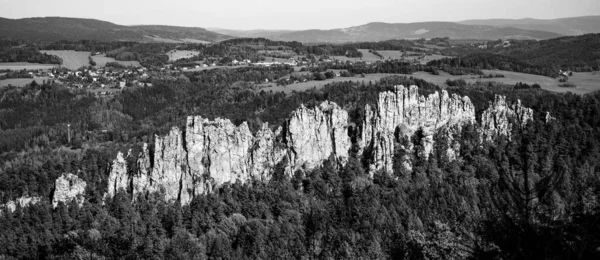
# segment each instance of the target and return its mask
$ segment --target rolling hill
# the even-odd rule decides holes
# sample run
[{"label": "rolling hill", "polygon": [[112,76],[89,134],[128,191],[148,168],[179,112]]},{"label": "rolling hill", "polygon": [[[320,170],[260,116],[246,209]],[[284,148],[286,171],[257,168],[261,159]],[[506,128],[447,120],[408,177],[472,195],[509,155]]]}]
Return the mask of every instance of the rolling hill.
[{"label": "rolling hill", "polygon": [[238,30],[218,28],[207,28],[208,30],[222,34],[236,37],[245,38],[264,38],[276,36],[281,34],[295,32],[294,30],[265,30],[261,29],[251,30]]},{"label": "rolling hill", "polygon": [[103,21],[91,19],[54,17],[47,17],[43,18],[35,18],[13,19],[0,18],[0,36],[15,39],[19,39],[37,42],[46,42],[64,40],[86,40],[109,41],[127,41],[150,42],[156,41],[167,42],[217,42],[223,40],[233,38],[229,36],[209,31],[203,28],[191,27],[159,26],[152,25],[140,26],[125,26]]},{"label": "rolling hill", "polygon": [[506,27],[499,28],[494,26],[482,25],[470,25],[447,22],[393,23],[385,23],[377,22],[364,25],[340,29],[326,30],[310,30],[298,31],[269,36],[264,36],[276,40],[307,42],[325,42],[334,43],[351,42],[380,41],[394,39],[411,39],[422,38],[449,37],[452,39],[548,39],[562,36],[556,33],[550,32],[530,30],[525,30],[516,28]]},{"label": "rolling hill", "polygon": [[528,18],[522,19],[498,19],[476,20],[468,20],[460,22],[460,24],[471,25],[485,25],[497,27],[511,27],[526,30],[534,30],[551,32],[559,34],[571,36],[572,35],[580,35],[590,33],[600,33],[600,16],[584,16],[582,17],[574,17],[554,19],[545,20]]}]

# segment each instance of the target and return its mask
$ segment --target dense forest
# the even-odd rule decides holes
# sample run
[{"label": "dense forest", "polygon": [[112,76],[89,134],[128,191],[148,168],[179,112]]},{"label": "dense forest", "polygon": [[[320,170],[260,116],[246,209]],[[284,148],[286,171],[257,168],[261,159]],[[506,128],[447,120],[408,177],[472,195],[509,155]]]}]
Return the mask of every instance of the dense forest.
[{"label": "dense forest", "polygon": [[0,38],[0,63],[5,62],[28,62],[32,63],[53,64],[62,64],[62,60],[58,56],[52,55],[44,54],[40,52],[38,46],[32,45],[27,45],[27,43],[22,41],[17,41],[6,39]]},{"label": "dense forest", "polygon": [[[278,127],[300,103],[313,106],[325,100],[333,101],[349,111],[350,121],[359,126],[365,104],[374,104],[379,92],[391,89],[395,85],[418,85],[421,95],[439,91],[439,87],[421,80],[403,77],[387,77],[376,83],[338,82],[321,88],[287,94],[256,90],[245,83],[288,74],[290,67],[246,68],[188,73],[174,81],[157,82],[151,87],[127,89],[113,98],[102,98],[50,84],[35,84],[22,88],[2,88],[0,95],[0,203],[24,196],[42,196],[42,202],[11,212],[4,211],[0,217],[0,258],[17,259],[164,259],[475,259],[598,258],[600,243],[600,171],[600,92],[583,95],[553,93],[521,85],[463,84],[447,88],[448,92],[469,96],[475,107],[478,119],[495,94],[505,95],[510,102],[521,98],[524,105],[534,110],[534,118],[523,128],[515,128],[510,138],[502,137],[482,144],[475,125],[466,125],[460,135],[460,160],[449,160],[444,151],[444,138],[439,134],[432,156],[425,160],[419,153],[409,154],[414,164],[413,171],[408,171],[398,163],[393,174],[375,173],[370,178],[363,160],[353,155],[344,167],[328,160],[322,167],[290,176],[283,173],[283,168],[275,168],[271,182],[234,183],[222,186],[210,194],[196,198],[187,207],[164,202],[160,193],[138,197],[134,203],[126,193],[104,200],[110,164],[117,151],[139,150],[142,142],[152,143],[155,134],[164,134],[174,125],[182,126],[187,115],[200,115],[206,118],[227,117],[237,124],[247,120],[252,131],[256,131],[264,121]],[[54,208],[50,202],[55,178],[66,172],[75,174],[88,183],[84,204],[80,207],[73,201]],[[130,172],[135,172],[135,158],[129,158]],[[413,138],[409,140],[418,149],[420,142]],[[546,111],[555,119],[546,121]],[[71,143],[66,137],[71,129]]]}]

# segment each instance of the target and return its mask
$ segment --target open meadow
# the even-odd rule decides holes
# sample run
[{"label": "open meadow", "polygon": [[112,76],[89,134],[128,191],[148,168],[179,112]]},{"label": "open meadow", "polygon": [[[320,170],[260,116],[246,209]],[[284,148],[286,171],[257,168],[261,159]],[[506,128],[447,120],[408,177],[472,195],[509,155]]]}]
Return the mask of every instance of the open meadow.
[{"label": "open meadow", "polygon": [[403,58],[402,56],[403,52],[402,51],[392,50],[378,50],[380,51],[376,51],[383,56],[385,60],[392,59],[399,59],[399,60]]},{"label": "open meadow", "polygon": [[302,82],[294,84],[290,84],[285,86],[278,86],[274,83],[270,83],[262,84],[258,85],[258,89],[266,91],[266,92],[271,91],[277,92],[282,91],[285,93],[290,93],[294,91],[302,91],[310,89],[314,87],[318,89],[329,83],[350,81],[357,82],[365,82],[366,85],[371,81],[374,83],[384,77],[389,76],[395,75],[396,74],[380,73],[378,74],[365,74],[365,77],[356,76],[352,77],[340,77],[319,81],[314,81]]},{"label": "open meadow", "polygon": [[63,60],[63,64],[60,66],[67,68],[71,70],[76,70],[83,66],[89,66],[89,57],[91,53],[87,52],[68,50],[43,50],[39,52],[51,55],[55,55],[59,57]]},{"label": "open meadow", "polygon": [[531,85],[536,83],[540,85],[542,89],[557,92],[570,92],[578,94],[583,94],[595,91],[600,90],[600,72],[596,72],[574,73],[567,83],[575,84],[576,88],[567,88],[559,87],[560,82],[553,78],[544,76],[499,70],[482,70],[483,73],[488,74],[501,74],[505,77],[497,78],[481,78],[476,75],[460,75],[454,76],[440,70],[440,75],[435,75],[425,72],[417,72],[413,74],[395,74],[409,77],[410,76],[424,80],[435,84],[441,87],[447,87],[446,81],[447,79],[454,80],[462,79],[471,84],[478,82],[496,82],[510,85],[514,85],[519,82]]},{"label": "open meadow", "polygon": [[118,61],[113,58],[109,57],[107,57],[104,54],[100,55],[92,56],[92,59],[96,62],[96,66],[99,67],[104,67],[109,62],[115,62],[121,65],[126,66],[141,67],[141,64],[137,61]]},{"label": "open meadow", "polygon": [[166,53],[169,57],[169,61],[176,61],[185,58],[190,58],[199,54],[201,52],[196,51],[180,50],[172,50]]},{"label": "open meadow", "polygon": [[40,64],[36,63],[20,62],[8,62],[6,63],[0,63],[0,70],[7,70],[19,71],[24,69],[27,70],[46,70],[55,67],[59,66],[55,64]]},{"label": "open meadow", "polygon": [[368,49],[358,49],[363,55],[362,60],[365,61],[377,61],[382,60],[381,58],[370,52],[369,51]]},{"label": "open meadow", "polygon": [[4,87],[10,85],[18,87],[22,87],[30,83],[35,80],[36,82],[40,84],[45,80],[49,80],[49,78],[47,77],[36,77],[32,78],[15,78],[0,80],[0,87]]}]

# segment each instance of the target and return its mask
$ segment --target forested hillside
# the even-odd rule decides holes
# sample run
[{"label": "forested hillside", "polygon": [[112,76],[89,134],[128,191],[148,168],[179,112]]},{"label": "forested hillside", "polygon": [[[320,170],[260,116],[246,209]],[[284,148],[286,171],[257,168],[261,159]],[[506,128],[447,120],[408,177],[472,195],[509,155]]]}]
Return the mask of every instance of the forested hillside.
[{"label": "forested hillside", "polygon": [[[164,202],[160,193],[141,196],[132,201],[126,192],[105,200],[110,164],[117,152],[133,148],[133,156],[127,158],[130,174],[137,172],[136,157],[144,141],[153,144],[155,134],[163,135],[173,126],[182,126],[187,115],[200,115],[205,118],[229,118],[237,125],[246,120],[253,133],[265,122],[277,128],[301,103],[311,107],[325,100],[333,101],[348,111],[351,123],[360,126],[365,104],[375,104],[378,93],[399,85],[418,85],[421,95],[439,91],[439,87],[421,80],[401,77],[387,77],[376,83],[346,82],[331,84],[323,88],[288,94],[260,91],[246,83],[289,74],[290,67],[277,66],[268,68],[243,68],[186,73],[170,81],[157,81],[150,87],[128,89],[112,98],[102,98],[50,84],[36,84],[23,88],[2,88],[0,94],[0,204],[24,196],[41,196],[42,202],[11,212],[4,210],[0,217],[0,258],[33,259],[83,258],[200,259],[464,259],[599,258],[600,178],[598,170],[600,159],[600,93],[581,95],[551,93],[538,89],[521,89],[514,86],[481,84],[447,88],[448,92],[470,97],[478,119],[495,94],[505,95],[511,103],[521,98],[523,105],[533,109],[534,117],[524,128],[515,127],[510,136],[483,143],[474,125],[465,125],[461,132],[459,160],[450,160],[445,152],[443,135],[436,135],[437,145],[428,159],[419,154],[397,154],[398,158],[409,156],[414,163],[412,172],[397,163],[392,174],[376,172],[370,177],[364,161],[354,153],[344,167],[330,159],[321,167],[289,176],[277,167],[270,182],[253,181],[225,185],[185,206]],[[75,174],[86,182],[85,201],[80,208],[76,203],[59,203],[55,209],[51,203],[55,178],[66,172]],[[415,137],[409,140],[417,152],[422,143]]]}]

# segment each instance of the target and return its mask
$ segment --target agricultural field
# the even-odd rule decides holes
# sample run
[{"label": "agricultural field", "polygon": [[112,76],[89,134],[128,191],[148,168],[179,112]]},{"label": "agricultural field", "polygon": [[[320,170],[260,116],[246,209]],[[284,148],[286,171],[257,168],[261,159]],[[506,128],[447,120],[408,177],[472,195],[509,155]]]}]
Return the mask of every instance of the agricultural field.
[{"label": "agricultural field", "polygon": [[358,49],[363,55],[362,60],[365,61],[377,61],[381,60],[381,58],[377,56],[370,52],[369,51],[368,49]]},{"label": "agricultural field", "polygon": [[55,67],[59,66],[55,64],[40,64],[36,63],[18,62],[9,62],[7,63],[0,63],[0,70],[7,70],[5,69],[16,71],[25,69],[26,70],[46,70]]},{"label": "agricultural field", "polygon": [[359,76],[349,77],[337,77],[337,78],[320,81],[311,81],[292,84],[285,86],[278,86],[274,83],[269,83],[261,84],[257,86],[259,91],[262,90],[267,91],[290,93],[294,91],[303,91],[314,87],[318,89],[322,87],[327,84],[335,82],[344,82],[348,81],[359,82],[365,82],[366,85],[370,81],[374,83],[382,78],[388,76],[395,75],[397,74],[393,74],[381,73],[379,74],[365,74],[364,78]]},{"label": "agricultural field", "polygon": [[330,57],[334,60],[338,60],[342,62],[350,61],[353,62],[358,62],[363,60],[360,58],[349,57],[343,56],[332,56]]},{"label": "agricultural field", "polygon": [[169,61],[176,61],[180,59],[186,58],[190,58],[199,54],[199,52],[198,51],[178,50],[172,50],[166,53],[169,57]]},{"label": "agricultural field", "polygon": [[502,78],[480,78],[476,75],[462,75],[454,76],[440,70],[440,75],[435,75],[425,72],[417,72],[413,74],[397,74],[395,75],[410,76],[424,80],[435,84],[441,87],[447,87],[446,81],[447,79],[454,80],[462,79],[471,84],[478,82],[494,82],[513,85],[519,82],[525,83],[531,85],[537,83],[544,89],[556,92],[572,92],[578,94],[583,94],[595,91],[600,90],[600,72],[574,73],[567,83],[575,84],[576,88],[567,88],[559,87],[560,82],[553,78],[544,76],[507,71],[497,70],[482,70],[483,73],[488,74],[501,74],[505,76]]},{"label": "agricultural field", "polygon": [[98,67],[102,67],[106,66],[106,63],[111,62],[115,62],[125,66],[141,67],[141,64],[137,61],[118,61],[113,58],[109,57],[107,57],[103,54],[101,55],[92,56],[92,59],[96,62],[96,66]]},{"label": "agricultural field", "polygon": [[88,57],[92,54],[89,52],[85,52],[69,50],[62,50],[58,51],[54,50],[43,50],[40,52],[51,55],[55,55],[59,57],[63,60],[63,64],[60,66],[67,68],[71,70],[76,70],[83,66],[89,66],[89,59]]},{"label": "agricultural field", "polygon": [[577,88],[572,89],[571,92],[578,93],[578,91],[585,93],[587,93],[595,91],[600,90],[600,72],[585,72],[581,73],[573,73],[573,77],[569,77],[568,83],[574,84]]},{"label": "agricultural field", "polygon": [[35,80],[36,82],[41,84],[44,80],[48,80],[50,78],[46,77],[35,77],[33,78],[20,78],[8,79],[0,80],[0,87],[4,87],[10,85],[18,87],[22,87],[30,83]]},{"label": "agricultural field", "polygon": [[431,54],[433,55],[426,55],[424,59],[419,60],[421,65],[422,63],[423,65],[433,60],[438,60],[444,58],[452,58],[452,56],[447,56],[435,54]]},{"label": "agricultural field", "polygon": [[484,73],[504,74],[505,78],[481,79],[481,81],[492,81],[501,82],[507,84],[516,84],[517,82],[521,82],[529,84],[537,83],[544,89],[557,92],[570,92],[578,94],[584,94],[600,90],[600,72],[573,73],[573,75],[566,83],[574,84],[576,88],[567,88],[559,87],[559,84],[565,84],[559,82],[554,78],[536,75],[514,72],[495,70],[483,70]]},{"label": "agricultural field", "polygon": [[402,56],[403,52],[402,51],[388,50],[379,50],[381,51],[376,51],[380,54],[387,60],[388,59],[400,59],[404,58]]}]

